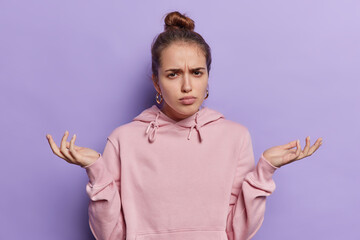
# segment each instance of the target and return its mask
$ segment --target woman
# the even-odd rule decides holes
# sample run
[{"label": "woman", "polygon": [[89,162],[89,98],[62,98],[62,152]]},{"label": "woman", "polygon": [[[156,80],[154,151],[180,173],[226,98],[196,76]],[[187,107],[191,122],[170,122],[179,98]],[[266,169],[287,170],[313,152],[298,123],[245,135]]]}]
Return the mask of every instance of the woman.
[{"label": "woman", "polygon": [[178,12],[170,12],[165,19],[165,30],[155,38],[152,47],[152,79],[157,92],[156,101],[161,107],[154,105],[144,110],[130,122],[114,129],[108,137],[103,154],[98,153],[92,149],[75,146],[76,135],[67,143],[68,134],[67,130],[62,139],[60,149],[56,146],[51,136],[47,135],[50,146],[55,154],[70,163],[79,165],[86,170],[89,178],[86,190],[91,200],[89,204],[89,225],[96,239],[166,240],[171,239],[177,240],[192,239],[200,240],[251,239],[260,227],[264,218],[266,198],[276,189],[272,176],[277,169],[284,165],[311,155],[321,146],[321,137],[310,148],[310,138],[306,137],[306,146],[302,152],[299,140],[270,148],[263,152],[256,166],[254,159],[250,132],[242,124],[227,120],[221,113],[201,105],[209,95],[207,88],[211,61],[210,47],[198,33],[194,32],[194,21]]}]

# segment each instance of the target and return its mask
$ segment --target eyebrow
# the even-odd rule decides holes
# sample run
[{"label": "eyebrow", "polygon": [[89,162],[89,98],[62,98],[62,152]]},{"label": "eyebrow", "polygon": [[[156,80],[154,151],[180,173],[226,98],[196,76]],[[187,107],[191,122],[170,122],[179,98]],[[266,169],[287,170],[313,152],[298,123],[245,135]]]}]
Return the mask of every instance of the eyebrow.
[{"label": "eyebrow", "polygon": [[[176,71],[181,71],[181,69],[171,68],[173,69],[168,69],[164,71],[166,72],[171,71],[178,72]],[[194,68],[190,70],[197,70],[204,69],[205,71],[205,68],[203,67],[197,67],[199,68]]]}]

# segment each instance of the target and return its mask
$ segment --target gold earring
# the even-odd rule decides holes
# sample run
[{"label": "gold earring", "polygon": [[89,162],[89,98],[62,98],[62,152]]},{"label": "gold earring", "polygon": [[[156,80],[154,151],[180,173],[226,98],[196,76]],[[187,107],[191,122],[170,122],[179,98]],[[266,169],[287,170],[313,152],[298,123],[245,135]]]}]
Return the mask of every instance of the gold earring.
[{"label": "gold earring", "polygon": [[205,98],[203,99],[207,99],[209,95],[209,91],[207,89],[207,94]]},{"label": "gold earring", "polygon": [[163,99],[161,93],[160,95],[161,99],[159,101],[159,94],[157,91],[156,97],[156,101],[159,105],[161,103]]}]

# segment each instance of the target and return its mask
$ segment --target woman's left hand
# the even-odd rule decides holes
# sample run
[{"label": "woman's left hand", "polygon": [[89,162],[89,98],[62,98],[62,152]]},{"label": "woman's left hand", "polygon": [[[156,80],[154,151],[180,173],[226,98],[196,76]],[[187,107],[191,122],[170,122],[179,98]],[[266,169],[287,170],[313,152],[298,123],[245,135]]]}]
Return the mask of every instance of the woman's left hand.
[{"label": "woman's left hand", "polygon": [[[318,138],[314,144],[314,145],[310,147],[310,139],[309,135],[306,139],[306,145],[303,151],[301,151],[301,148],[299,140],[292,141],[287,144],[273,147],[268,149],[263,152],[264,157],[274,166],[276,167],[280,167],[287,164],[300,159],[307,157],[311,155],[321,146],[322,142],[322,138]],[[295,147],[297,148],[295,149],[291,149]]]}]

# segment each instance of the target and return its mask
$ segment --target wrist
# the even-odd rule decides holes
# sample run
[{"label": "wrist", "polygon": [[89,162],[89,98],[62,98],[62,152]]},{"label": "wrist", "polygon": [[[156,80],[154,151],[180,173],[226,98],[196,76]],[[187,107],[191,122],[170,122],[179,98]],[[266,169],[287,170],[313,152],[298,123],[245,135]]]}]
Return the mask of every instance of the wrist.
[{"label": "wrist", "polygon": [[262,153],[264,159],[270,164],[274,167],[276,168],[280,168],[282,166],[278,164],[277,165],[276,161],[269,156],[264,152],[263,155]]},{"label": "wrist", "polygon": [[99,154],[95,157],[96,156],[92,157],[91,156],[91,160],[81,166],[82,168],[86,168],[90,166],[96,162],[101,156],[101,153],[97,153]]}]

